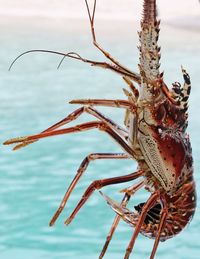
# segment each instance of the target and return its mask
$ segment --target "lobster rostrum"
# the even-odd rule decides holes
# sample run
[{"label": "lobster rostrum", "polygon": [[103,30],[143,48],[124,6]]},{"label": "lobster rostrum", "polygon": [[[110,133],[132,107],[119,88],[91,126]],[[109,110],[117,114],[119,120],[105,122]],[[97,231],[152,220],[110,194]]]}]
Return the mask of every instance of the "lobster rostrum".
[{"label": "lobster rostrum", "polygon": [[[35,135],[11,139],[3,144],[10,144],[17,143],[16,150],[45,137],[78,132],[96,128],[106,133],[123,148],[124,153],[97,153],[88,155],[82,162],[58,209],[50,222],[53,225],[63,209],[70,195],[80,178],[86,170],[90,162],[97,159],[135,159],[138,163],[138,171],[131,174],[95,181],[88,187],[80,201],[70,216],[64,223],[69,224],[94,191],[108,185],[131,181],[141,177],[140,181],[122,191],[125,195],[120,205],[101,192],[103,196],[111,207],[117,213],[99,258],[103,258],[115,230],[121,218],[135,228],[134,232],[125,254],[125,258],[129,258],[136,239],[139,233],[155,240],[153,249],[150,258],[154,258],[159,241],[164,241],[178,234],[191,220],[194,214],[196,206],[196,200],[195,185],[193,177],[193,161],[189,136],[186,132],[188,121],[188,100],[191,88],[190,78],[185,69],[182,69],[184,84],[175,82],[170,90],[164,82],[164,74],[159,72],[160,62],[160,48],[158,44],[160,22],[156,19],[156,0],[144,0],[143,17],[139,34],[140,47],[139,74],[131,71],[117,61],[97,43],[94,27],[94,21],[96,6],[95,0],[92,13],[86,0],[85,0],[90,22],[92,35],[94,44],[111,63],[93,61],[82,57],[73,51],[67,54],[48,50],[32,50],[21,54],[18,58],[26,53],[38,51],[53,53],[67,57],[73,58],[92,65],[111,70],[121,75],[129,87],[129,90],[123,89],[129,100],[114,100],[96,99],[74,100],[69,103],[84,105],[59,122],[40,133]],[[106,106],[126,109],[124,122],[126,129],[118,125],[94,108],[94,106]],[[142,187],[151,193],[147,201],[136,205],[134,211],[129,210],[126,206],[131,197]],[[99,120],[80,124],[73,127],[58,129],[79,117],[85,111]],[[139,85],[139,90],[134,86],[134,82]]]}]

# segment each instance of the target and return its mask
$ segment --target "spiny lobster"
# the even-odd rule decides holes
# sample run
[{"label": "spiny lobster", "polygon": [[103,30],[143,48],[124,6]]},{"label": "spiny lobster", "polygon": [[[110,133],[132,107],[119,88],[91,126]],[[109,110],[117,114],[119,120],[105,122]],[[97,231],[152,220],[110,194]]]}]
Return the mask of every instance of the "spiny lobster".
[{"label": "spiny lobster", "polygon": [[[90,162],[97,159],[135,159],[138,163],[138,171],[127,175],[94,181],[87,189],[75,209],[64,224],[69,224],[94,191],[108,185],[128,182],[143,177],[139,182],[123,190],[125,194],[120,205],[102,193],[103,196],[117,214],[107,238],[106,242],[99,258],[103,258],[115,230],[121,218],[135,228],[134,232],[125,254],[126,259],[130,256],[136,239],[139,233],[155,240],[153,249],[150,258],[154,258],[159,241],[164,241],[178,234],[191,220],[194,214],[196,206],[196,200],[195,185],[193,177],[193,162],[190,141],[186,130],[188,123],[188,100],[191,88],[190,78],[185,69],[182,68],[184,83],[182,87],[178,82],[174,83],[170,91],[164,81],[163,74],[159,72],[160,49],[158,45],[159,29],[159,22],[156,17],[156,0],[144,0],[143,13],[143,18],[141,22],[141,32],[139,32],[140,52],[139,74],[133,72],[122,65],[117,61],[97,43],[94,27],[94,21],[96,6],[95,0],[92,13],[86,0],[85,1],[90,21],[93,43],[105,56],[111,63],[88,60],[73,52],[67,54],[53,51],[41,50],[33,50],[23,53],[38,51],[54,53],[79,60],[95,66],[112,70],[121,75],[131,90],[124,90],[128,100],[108,100],[100,99],[74,100],[69,103],[84,105],[59,122],[39,134],[35,135],[11,139],[3,144],[9,144],[18,143],[14,149],[20,148],[46,137],[89,130],[96,128],[105,132],[120,145],[125,153],[97,153],[88,155],[82,162],[58,209],[50,222],[53,225],[63,209],[70,195],[80,178],[86,170]],[[92,106],[107,106],[126,109],[124,122],[126,129],[118,125],[97,110]],[[136,206],[134,211],[130,211],[126,206],[131,196],[142,187],[150,192],[150,196],[147,201]],[[97,121],[83,123],[73,127],[58,129],[60,127],[74,120],[85,112],[95,117]],[[139,85],[139,90],[134,86],[133,81]]]}]

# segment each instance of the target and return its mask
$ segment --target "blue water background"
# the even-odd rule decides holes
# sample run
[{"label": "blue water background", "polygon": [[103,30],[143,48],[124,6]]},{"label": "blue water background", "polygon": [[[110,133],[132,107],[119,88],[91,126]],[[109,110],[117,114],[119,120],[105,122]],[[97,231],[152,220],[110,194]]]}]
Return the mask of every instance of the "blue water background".
[{"label": "blue water background", "polygon": [[[45,139],[16,152],[12,152],[10,147],[5,146],[0,148],[0,220],[0,258],[7,259],[13,258],[18,259],[46,258],[57,259],[67,258],[80,259],[93,259],[98,257],[114,217],[114,214],[97,191],[93,195],[77,216],[70,226],[65,227],[63,223],[75,206],[86,188],[94,179],[98,179],[127,174],[134,171],[137,165],[134,161],[96,161],[92,163],[72,194],[66,207],[53,228],[48,227],[48,223],[58,206],[78,167],[85,156],[93,152],[120,152],[122,151],[106,134],[93,130],[88,132]],[[105,59],[92,45],[88,22],[82,20],[36,19],[32,20],[27,17],[25,21],[20,17],[16,23],[5,18],[1,20],[0,33],[0,78],[1,82],[0,103],[0,118],[1,126],[0,143],[11,137],[37,133],[63,118],[79,106],[67,104],[70,99],[81,98],[124,98],[122,88],[126,86],[122,79],[116,74],[89,66],[89,65],[66,59],[59,70],[55,69],[61,58],[48,54],[30,54],[24,57],[16,63],[11,72],[6,71],[13,58],[23,51],[35,48],[41,48],[65,51],[75,51],[88,58],[101,61]],[[162,50],[161,69],[165,70],[165,79],[168,84],[178,80],[182,82],[181,65],[185,66],[191,75],[192,83],[192,92],[190,100],[189,119],[189,131],[192,143],[194,160],[194,171],[198,194],[200,187],[199,171],[200,165],[200,142],[199,137],[200,121],[199,117],[200,111],[200,92],[199,83],[200,31],[197,27],[186,29],[174,26],[162,25],[160,43]],[[104,21],[97,23],[98,38],[105,48],[124,64],[137,71],[138,55],[138,40],[136,31],[139,29],[133,22]],[[200,245],[199,236],[200,229],[199,218],[199,208],[189,226],[178,236],[159,245],[156,258],[163,259],[173,258],[182,259],[200,259],[199,250]],[[111,259],[118,259],[122,258],[133,231],[127,224],[121,222],[115,234],[105,257]],[[131,258],[149,258],[154,241],[139,235]],[[120,109],[98,108],[105,114],[122,124],[124,112]],[[120,202],[122,196],[118,191],[128,185],[123,184],[118,186],[111,186],[104,188],[104,192]],[[147,199],[148,195],[143,189],[135,197],[130,204],[130,208],[134,205]],[[94,120],[91,116],[83,115],[80,119],[71,125],[85,121]]]}]

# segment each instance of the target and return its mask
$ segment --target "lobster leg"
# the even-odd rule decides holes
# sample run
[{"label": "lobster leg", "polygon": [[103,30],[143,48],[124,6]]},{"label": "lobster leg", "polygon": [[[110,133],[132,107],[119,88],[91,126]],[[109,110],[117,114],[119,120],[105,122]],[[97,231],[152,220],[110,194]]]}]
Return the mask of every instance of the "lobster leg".
[{"label": "lobster leg", "polygon": [[[110,230],[108,235],[107,236],[106,241],[99,257],[99,259],[102,259],[105,254],[109,244],[116,229],[118,225],[121,218],[119,214],[116,215]],[[125,207],[128,203],[130,199],[131,195],[132,195],[144,185],[144,181],[142,181],[132,186],[131,187],[124,190],[122,191],[126,193],[123,198],[121,203],[120,206]]]},{"label": "lobster leg", "polygon": [[[125,137],[127,136],[126,130],[121,127],[114,122],[110,119],[106,117],[98,111],[95,109],[91,107],[81,107],[76,110],[68,115],[67,117],[55,124],[43,131],[42,132],[42,133],[46,132],[50,132],[66,124],[67,124],[76,119],[84,112],[88,113],[92,115],[111,126],[121,135]],[[25,143],[25,142],[16,146],[15,149],[16,150],[26,146],[33,143],[37,141],[37,140],[33,141],[30,141]]]},{"label": "lobster leg", "polygon": [[[102,259],[105,254],[109,244],[116,229],[118,225],[120,220],[120,216],[118,215],[115,216],[115,217],[112,225],[108,235],[107,235],[105,244],[104,244],[103,248],[99,257],[99,259]],[[120,205],[122,206],[126,206],[130,198],[130,196],[126,194],[125,194]]]},{"label": "lobster leg", "polygon": [[8,140],[4,142],[4,145],[7,145],[17,143],[25,143],[25,144],[30,141],[34,141],[43,138],[53,136],[66,134],[79,132],[97,128],[98,129],[105,132],[113,138],[125,151],[127,153],[132,157],[136,156],[132,148],[126,143],[125,139],[120,136],[109,126],[106,123],[97,121],[93,121],[91,122],[83,123],[72,127],[56,130],[48,132],[44,132],[39,134],[28,136],[15,138]]},{"label": "lobster leg", "polygon": [[106,159],[129,159],[129,156],[123,153],[94,153],[89,155],[82,161],[82,162],[79,168],[78,169],[76,174],[67,191],[64,196],[60,205],[50,222],[49,225],[52,226],[55,222],[64,208],[68,200],[71,193],[75,187],[77,183],[83,174],[86,170],[89,165],[90,162],[95,160]]},{"label": "lobster leg", "polygon": [[86,190],[78,204],[70,216],[65,222],[66,225],[70,224],[70,223],[74,218],[78,212],[81,208],[86,202],[96,189],[97,190],[98,190],[105,186],[109,185],[122,183],[134,180],[143,175],[143,171],[141,170],[137,171],[128,175],[116,177],[100,180],[95,180]]},{"label": "lobster leg", "polygon": [[137,89],[129,78],[130,77],[124,76],[123,77],[123,78],[126,83],[127,84],[134,95],[135,98],[138,98],[139,97],[139,93],[138,89]]},{"label": "lobster leg", "polygon": [[139,218],[135,228],[134,233],[128,246],[126,250],[126,253],[124,259],[128,259],[131,253],[136,239],[140,231],[142,225],[145,219],[146,215],[147,214],[149,209],[154,205],[159,197],[158,193],[156,192],[154,193],[153,193],[147,201],[145,205],[143,207]]},{"label": "lobster leg", "polygon": [[166,202],[164,202],[163,207],[161,210],[160,222],[159,223],[158,230],[154,244],[154,246],[151,254],[150,259],[154,259],[155,254],[159,243],[161,233],[163,228],[164,228],[165,222],[166,216],[167,218],[168,211],[167,207]]},{"label": "lobster leg", "polygon": [[97,99],[75,99],[77,100],[72,100],[68,103],[73,104],[81,104],[86,105],[101,106],[110,107],[121,108],[128,109],[134,111],[135,111],[136,107],[137,106],[128,101],[124,100],[115,100]]},{"label": "lobster leg", "polygon": [[92,36],[94,46],[98,48],[103,54],[106,58],[113,62],[119,69],[126,73],[128,73],[134,77],[135,77],[134,81],[136,81],[139,85],[140,83],[140,75],[131,71],[127,68],[122,65],[116,60],[106,51],[97,43],[95,31],[94,26],[94,22],[96,7],[96,0],[94,0],[94,3],[92,13],[91,13],[88,2],[89,1],[85,0],[86,5],[90,22],[90,24]]}]

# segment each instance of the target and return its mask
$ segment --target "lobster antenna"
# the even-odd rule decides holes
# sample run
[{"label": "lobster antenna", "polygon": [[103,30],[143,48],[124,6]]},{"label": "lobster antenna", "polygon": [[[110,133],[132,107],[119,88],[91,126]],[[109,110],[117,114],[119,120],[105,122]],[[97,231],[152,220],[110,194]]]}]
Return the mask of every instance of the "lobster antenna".
[{"label": "lobster antenna", "polygon": [[59,68],[61,64],[65,57],[68,57],[79,60],[86,62],[89,62],[89,60],[86,60],[83,58],[78,54],[74,52],[64,53],[56,51],[51,50],[37,49],[33,49],[35,50],[31,50],[24,52],[15,58],[11,64],[8,70],[10,71],[13,66],[18,59],[27,54],[35,52],[49,53],[63,56],[63,57],[60,63],[59,64],[58,68]]},{"label": "lobster antenna", "polygon": [[[94,23],[95,12],[96,10],[96,5],[97,1],[95,0],[94,3],[93,7],[92,16],[91,14],[89,5],[87,0],[85,0],[85,2],[89,18],[91,24]],[[63,57],[58,65],[57,69],[59,69],[64,60],[66,56],[63,56]],[[96,38],[94,35],[94,39],[96,40]]]},{"label": "lobster antenna", "polygon": [[94,21],[94,18],[96,9],[96,5],[97,1],[96,0],[94,1],[93,12],[92,17],[92,21]]},{"label": "lobster antenna", "polygon": [[10,71],[13,66],[18,59],[27,54],[34,52],[39,52],[48,53],[55,54],[59,55],[66,56],[67,54],[60,52],[49,50],[37,49],[33,49],[35,50],[30,50],[22,53],[14,59],[10,66],[8,70]]},{"label": "lobster antenna", "polygon": [[85,2],[88,14],[90,22],[93,23],[94,21],[95,13],[96,9],[96,5],[97,1],[95,0],[94,1],[93,9],[92,14],[91,16],[91,14],[89,5],[87,0],[85,0]]},{"label": "lobster antenna", "polygon": [[63,56],[57,67],[57,69],[59,69],[65,58],[65,56]]},{"label": "lobster antenna", "polygon": [[75,59],[80,60],[87,63],[92,63],[93,61],[82,58],[78,53],[74,52],[70,52],[66,54],[65,54],[61,60],[57,68],[58,69],[59,69],[65,58],[68,57]]},{"label": "lobster antenna", "polygon": [[156,21],[157,13],[156,4],[156,0],[144,0],[143,9],[143,19],[142,21],[143,23],[149,25],[147,24],[154,23]]}]

